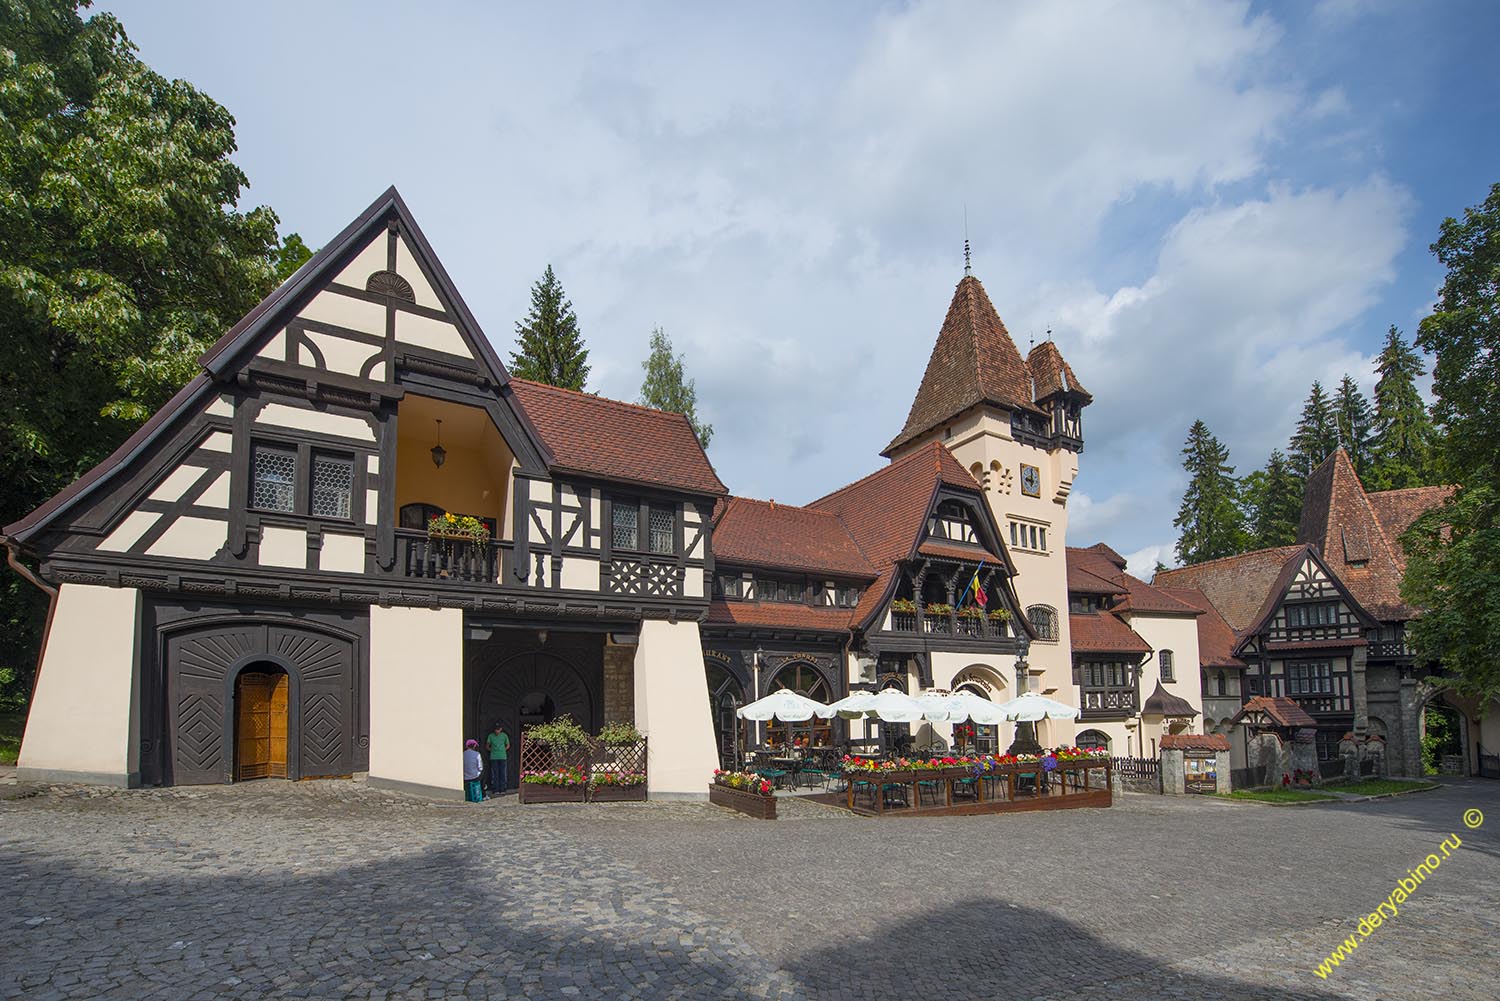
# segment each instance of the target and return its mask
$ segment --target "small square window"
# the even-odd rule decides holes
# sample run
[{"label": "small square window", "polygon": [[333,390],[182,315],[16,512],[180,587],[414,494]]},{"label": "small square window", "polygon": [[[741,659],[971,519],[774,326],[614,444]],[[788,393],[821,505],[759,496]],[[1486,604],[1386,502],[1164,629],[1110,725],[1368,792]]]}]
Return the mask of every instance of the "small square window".
[{"label": "small square window", "polygon": [[625,550],[639,550],[639,515],[638,508],[634,503],[622,502],[615,502],[612,509],[612,545],[614,549]]},{"label": "small square window", "polygon": [[674,513],[670,508],[652,507],[649,511],[649,533],[650,551],[655,554],[664,554],[669,555],[675,553]]},{"label": "small square window", "polygon": [[261,446],[254,446],[252,454],[253,482],[252,487],[251,506],[257,509],[290,513],[294,511],[294,502],[296,454],[292,450]]},{"label": "small square window", "polygon": [[353,482],[353,464],[350,459],[324,455],[315,455],[313,460],[310,513],[316,517],[347,519],[351,518],[351,501]]}]

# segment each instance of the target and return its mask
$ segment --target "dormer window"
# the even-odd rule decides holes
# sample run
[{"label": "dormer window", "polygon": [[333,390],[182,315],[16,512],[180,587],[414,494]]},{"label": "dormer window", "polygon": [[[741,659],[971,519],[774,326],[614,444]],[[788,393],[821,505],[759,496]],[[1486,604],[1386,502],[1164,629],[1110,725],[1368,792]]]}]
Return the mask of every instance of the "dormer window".
[{"label": "dormer window", "polygon": [[928,522],[928,536],[933,538],[979,545],[979,538],[971,519],[969,509],[961,503],[954,501],[945,501],[939,505],[936,511]]}]

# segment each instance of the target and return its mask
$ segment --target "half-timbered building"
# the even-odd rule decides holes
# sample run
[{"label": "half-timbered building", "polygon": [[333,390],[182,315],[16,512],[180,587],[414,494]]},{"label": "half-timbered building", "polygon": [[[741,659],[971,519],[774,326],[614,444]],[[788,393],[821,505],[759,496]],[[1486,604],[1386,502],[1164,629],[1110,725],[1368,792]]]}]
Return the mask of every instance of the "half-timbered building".
[{"label": "half-timbered building", "polygon": [[[1420,775],[1423,709],[1434,700],[1450,707],[1458,718],[1468,770],[1477,770],[1480,745],[1500,746],[1500,732],[1477,707],[1430,684],[1434,666],[1418,662],[1405,635],[1406,625],[1420,613],[1402,600],[1399,586],[1406,567],[1400,537],[1420,514],[1442,503],[1452,491],[1448,486],[1366,493],[1346,452],[1340,447],[1308,477],[1296,545],[1255,551],[1160,573],[1153,582],[1176,595],[1176,588],[1192,588],[1209,601],[1234,633],[1233,649],[1218,652],[1226,681],[1241,673],[1240,702],[1259,696],[1293,699],[1315,722],[1317,758],[1333,771],[1344,756],[1377,756],[1393,775]],[[1209,728],[1221,732],[1230,705],[1217,705]],[[1244,764],[1244,733],[1232,743],[1237,768]]]},{"label": "half-timbered building", "polygon": [[715,758],[703,689],[699,623],[709,604],[711,515],[726,491],[683,417],[512,379],[393,188],[206,352],[200,373],[103,463],[5,532],[6,542],[37,557],[42,579],[56,592],[19,765],[25,775],[130,784],[218,782],[269,774],[295,778],[367,772],[372,783],[458,794],[463,738],[501,721],[511,730],[566,711],[590,728],[612,719],[633,719],[653,729],[651,782],[657,794],[698,791]]}]

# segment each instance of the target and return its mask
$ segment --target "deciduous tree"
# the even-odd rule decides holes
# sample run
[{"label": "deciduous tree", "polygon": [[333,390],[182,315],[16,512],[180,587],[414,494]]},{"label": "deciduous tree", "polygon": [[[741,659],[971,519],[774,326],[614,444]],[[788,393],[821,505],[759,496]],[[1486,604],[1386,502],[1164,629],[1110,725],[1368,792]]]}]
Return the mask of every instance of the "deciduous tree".
[{"label": "deciduous tree", "polygon": [[1439,468],[1459,489],[1446,505],[1419,518],[1403,540],[1410,556],[1401,594],[1424,612],[1410,629],[1420,655],[1442,662],[1445,683],[1485,704],[1500,696],[1500,184],[1495,184],[1483,204],[1466,210],[1463,220],[1445,219],[1432,250],[1447,270],[1434,313],[1422,321],[1417,344],[1434,356],[1434,416],[1442,433],[1437,450]]},{"label": "deciduous tree", "polygon": [[706,449],[713,435],[713,426],[697,418],[695,380],[685,378],[682,354],[674,354],[670,339],[659,326],[652,331],[647,359],[642,364],[645,374],[639,397],[641,403],[655,408],[685,415],[692,426],[702,446]]},{"label": "deciduous tree", "polygon": [[[270,208],[237,209],[246,176],[230,158],[235,151],[234,120],[228,111],[184,81],[169,81],[142,63],[119,22],[107,12],[81,17],[82,4],[73,0],[0,0],[0,358],[0,449],[7,474],[0,481],[0,525],[24,514],[102,458],[195,373],[197,356],[276,285],[280,268],[307,251],[293,236],[281,244]],[[10,691],[27,690],[38,638],[40,596],[13,574],[5,574],[0,598],[0,668],[14,676]]]}]

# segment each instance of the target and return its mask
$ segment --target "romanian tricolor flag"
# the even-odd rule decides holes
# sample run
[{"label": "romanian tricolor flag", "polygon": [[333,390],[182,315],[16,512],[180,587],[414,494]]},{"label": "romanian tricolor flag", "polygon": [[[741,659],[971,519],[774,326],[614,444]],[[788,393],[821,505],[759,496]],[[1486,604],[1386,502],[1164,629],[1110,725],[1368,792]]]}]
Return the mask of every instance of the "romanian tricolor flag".
[{"label": "romanian tricolor flag", "polygon": [[985,564],[982,560],[958,604],[960,608],[972,593],[976,604],[981,608],[987,607],[987,596],[980,582],[980,574]]}]

